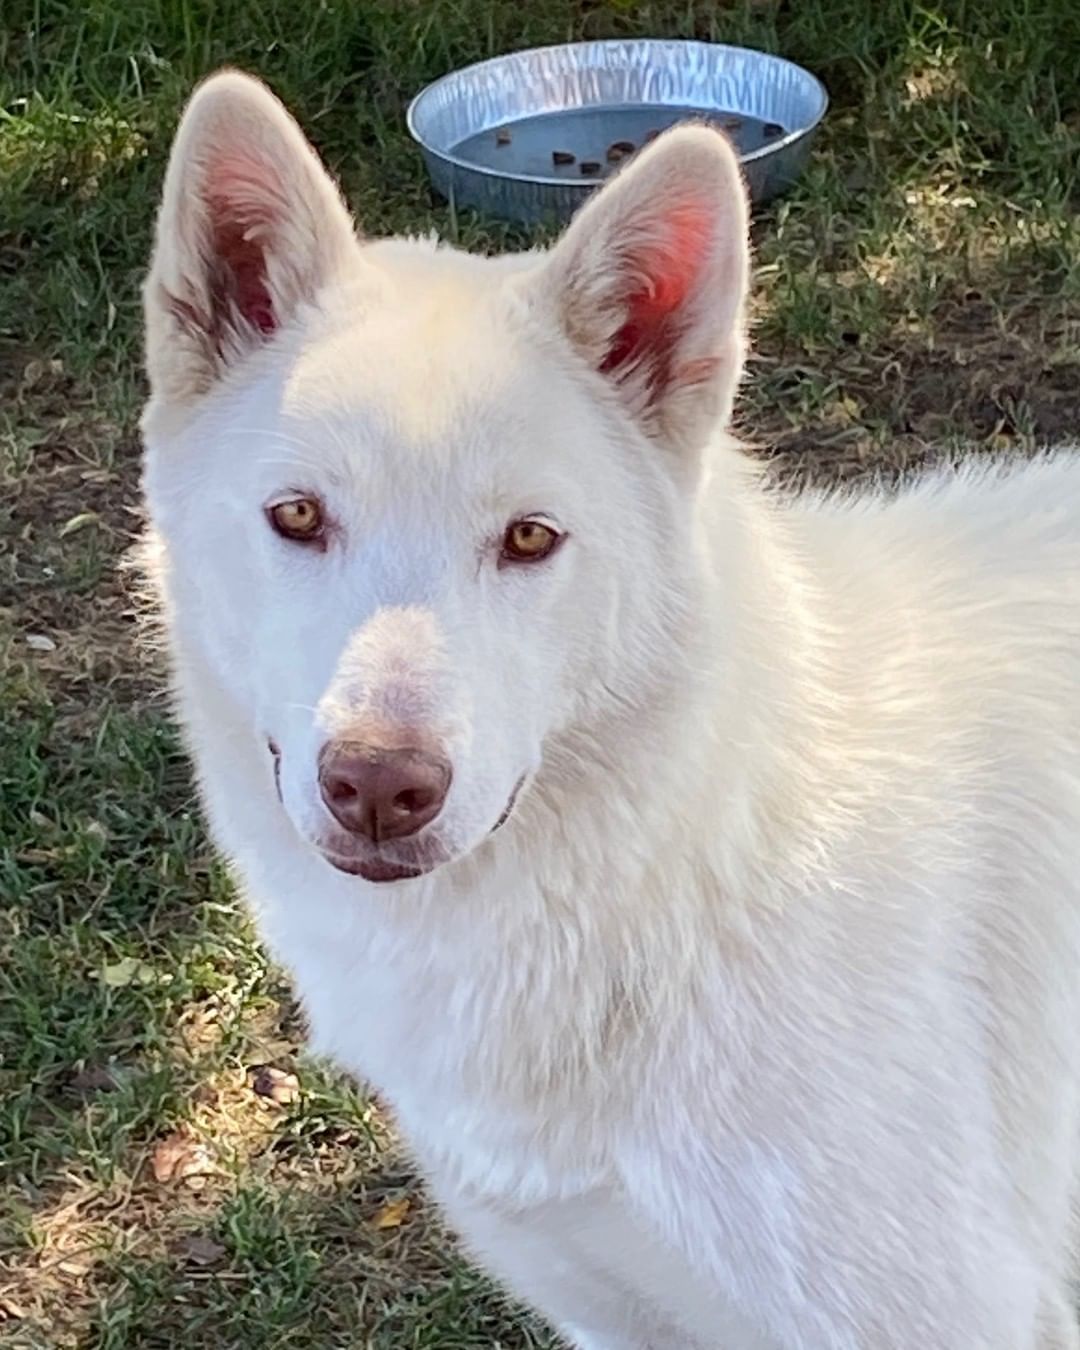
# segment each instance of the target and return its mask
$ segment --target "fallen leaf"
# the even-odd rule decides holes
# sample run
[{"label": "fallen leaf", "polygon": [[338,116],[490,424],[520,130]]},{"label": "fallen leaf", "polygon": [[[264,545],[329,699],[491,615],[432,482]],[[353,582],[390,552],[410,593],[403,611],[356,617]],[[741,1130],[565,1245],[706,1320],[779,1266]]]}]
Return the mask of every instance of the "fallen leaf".
[{"label": "fallen leaf", "polygon": [[22,373],[22,384],[25,389],[31,389],[40,382],[47,370],[46,361],[36,358],[27,362]]},{"label": "fallen leaf", "polygon": [[253,1091],[261,1097],[269,1099],[280,1105],[286,1105],[295,1102],[300,1097],[300,1087],[298,1078],[294,1074],[286,1072],[269,1065],[259,1065],[250,1070],[250,1082]]},{"label": "fallen leaf", "polygon": [[60,528],[57,536],[62,539],[74,534],[89,525],[98,523],[100,519],[97,513],[92,511],[77,514],[66,521]]},{"label": "fallen leaf", "polygon": [[227,1250],[223,1245],[204,1235],[195,1235],[180,1240],[175,1247],[176,1254],[186,1261],[199,1266],[207,1266],[217,1263]]},{"label": "fallen leaf", "polygon": [[53,652],[56,648],[56,642],[50,637],[44,634],[35,633],[26,635],[25,639],[25,643],[27,647],[34,651],[41,652]]},{"label": "fallen leaf", "polygon": [[154,1179],[160,1183],[165,1183],[171,1180],[179,1161],[190,1146],[190,1141],[179,1135],[172,1135],[158,1142],[154,1149],[151,1159],[151,1163]]},{"label": "fallen leaf", "polygon": [[183,1180],[200,1178],[216,1170],[209,1153],[205,1146],[180,1133],[175,1133],[156,1143],[151,1158],[151,1166],[155,1180],[162,1184]]},{"label": "fallen leaf", "polygon": [[385,1203],[373,1218],[373,1225],[376,1229],[383,1230],[395,1229],[401,1227],[405,1220],[411,1207],[411,1200],[407,1196]]},{"label": "fallen leaf", "polygon": [[15,855],[16,861],[22,864],[41,864],[55,861],[62,856],[62,851],[53,849],[28,848],[17,851]]},{"label": "fallen leaf", "polygon": [[69,1086],[77,1092],[88,1094],[99,1092],[111,1092],[117,1090],[119,1086],[117,1080],[109,1069],[100,1065],[88,1065],[73,1074],[69,1080]]},{"label": "fallen leaf", "polygon": [[854,425],[859,419],[862,411],[858,402],[849,395],[845,395],[831,401],[826,410],[827,419],[831,424],[844,427]]},{"label": "fallen leaf", "polygon": [[125,987],[134,983],[145,984],[153,983],[156,978],[156,972],[152,966],[134,957],[127,957],[105,967],[100,974],[101,981],[110,987],[117,988]]}]

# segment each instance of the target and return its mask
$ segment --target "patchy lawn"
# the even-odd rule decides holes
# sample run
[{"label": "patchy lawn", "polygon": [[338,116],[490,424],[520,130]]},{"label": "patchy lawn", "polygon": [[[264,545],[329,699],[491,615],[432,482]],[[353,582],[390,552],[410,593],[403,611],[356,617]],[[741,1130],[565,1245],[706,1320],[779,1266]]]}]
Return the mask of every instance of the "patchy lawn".
[{"label": "patchy lawn", "polygon": [[370,232],[436,229],[471,246],[496,249],[525,241],[518,233],[451,216],[431,198],[401,115],[419,85],[459,63],[534,42],[635,33],[752,42],[805,62],[827,82],[834,102],[810,172],[796,193],[759,215],[756,347],[740,412],[744,433],[790,482],[901,473],[965,440],[992,454],[1065,439],[1080,423],[1080,8],[1071,0],[915,3],[905,0],[654,0],[355,0],[140,0],[6,0],[0,33],[0,1344],[23,1347],[342,1347],[518,1350],[550,1343],[461,1260],[431,1217],[379,1104],[301,1056],[302,1020],[281,973],[267,965],[202,834],[186,766],[167,720],[155,655],[137,651],[130,602],[114,566],[138,526],[136,417],[139,397],[137,288],[169,137],[192,81],[226,60],[265,75],[301,116]]}]

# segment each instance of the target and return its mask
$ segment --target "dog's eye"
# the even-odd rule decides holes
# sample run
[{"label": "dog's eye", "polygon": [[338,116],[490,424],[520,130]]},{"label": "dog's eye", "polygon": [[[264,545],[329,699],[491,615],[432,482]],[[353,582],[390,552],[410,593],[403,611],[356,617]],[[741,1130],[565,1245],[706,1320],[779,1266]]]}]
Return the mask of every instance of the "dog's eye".
[{"label": "dog's eye", "polygon": [[283,537],[302,543],[313,542],[321,538],[323,533],[323,517],[321,504],[311,497],[300,497],[279,503],[268,510],[268,516],[273,529]]},{"label": "dog's eye", "polygon": [[539,520],[526,518],[512,523],[504,534],[501,551],[501,561],[511,563],[530,563],[539,561],[550,555],[563,536],[552,527]]}]

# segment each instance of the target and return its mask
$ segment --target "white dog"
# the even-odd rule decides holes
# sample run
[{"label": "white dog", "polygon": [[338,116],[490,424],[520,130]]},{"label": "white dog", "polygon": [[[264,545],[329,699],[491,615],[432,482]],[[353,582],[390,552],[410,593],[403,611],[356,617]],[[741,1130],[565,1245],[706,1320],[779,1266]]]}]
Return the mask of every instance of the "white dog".
[{"label": "white dog", "polygon": [[359,241],[334,187],[291,118],[260,84],[228,72],[206,82],[189,105],[171,156],[146,299],[151,400],[145,416],[148,564],[168,620],[181,715],[218,842],[233,861],[269,944],[295,975],[320,1046],[388,1096],[434,1193],[476,1257],[582,1350],[1077,1350],[1070,1245],[1080,1143],[1080,461],[1064,454],[1002,469],[969,466],[927,478],[896,497],[778,499],[724,434],[743,360],[748,211],[735,157],[722,137],[701,126],[666,133],[585,207],[552,252],[492,262],[423,241]]}]

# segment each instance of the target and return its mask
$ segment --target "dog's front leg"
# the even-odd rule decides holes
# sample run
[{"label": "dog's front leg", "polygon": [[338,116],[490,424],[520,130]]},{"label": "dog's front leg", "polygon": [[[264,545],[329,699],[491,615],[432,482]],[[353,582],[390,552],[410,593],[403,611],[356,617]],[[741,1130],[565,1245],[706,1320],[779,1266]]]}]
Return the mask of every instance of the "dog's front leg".
[{"label": "dog's front leg", "polygon": [[694,1350],[693,1346],[650,1316],[626,1285],[605,1271],[597,1256],[578,1240],[580,1225],[577,1209],[589,1201],[552,1202],[510,1214],[445,1192],[439,1198],[448,1218],[477,1260],[515,1295],[549,1321],[574,1350]]}]

